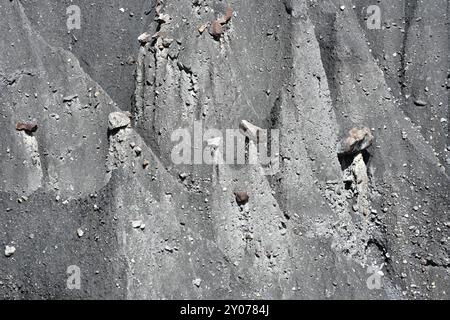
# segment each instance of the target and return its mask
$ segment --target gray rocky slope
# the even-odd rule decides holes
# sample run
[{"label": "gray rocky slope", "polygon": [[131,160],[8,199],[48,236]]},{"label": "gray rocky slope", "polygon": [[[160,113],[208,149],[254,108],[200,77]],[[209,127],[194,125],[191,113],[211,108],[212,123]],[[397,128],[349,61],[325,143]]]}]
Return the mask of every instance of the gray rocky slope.
[{"label": "gray rocky slope", "polygon": [[[266,0],[262,1],[174,0],[92,1],[0,0],[0,247],[0,297],[7,299],[47,298],[182,299],[260,298],[271,299],[450,299],[450,252],[448,112],[449,94],[449,3],[445,0],[333,0]],[[175,165],[170,157],[175,143],[170,138],[175,129],[186,128],[192,133],[195,120],[202,120],[204,128],[237,129],[243,119],[263,129],[279,129],[279,171],[264,176],[256,165]],[[367,126],[375,140],[363,153],[338,155],[336,145],[352,127]],[[67,7],[75,4],[81,8],[81,28],[67,31]],[[381,29],[367,28],[367,6],[376,5],[381,9]],[[368,267],[383,264],[380,289],[368,286]],[[67,288],[68,267],[76,265],[81,271],[81,289]],[[15,130],[17,122],[35,121],[39,128],[33,133]],[[249,194],[248,203],[236,203],[235,190]],[[137,38],[145,32],[150,36],[140,43]]]}]

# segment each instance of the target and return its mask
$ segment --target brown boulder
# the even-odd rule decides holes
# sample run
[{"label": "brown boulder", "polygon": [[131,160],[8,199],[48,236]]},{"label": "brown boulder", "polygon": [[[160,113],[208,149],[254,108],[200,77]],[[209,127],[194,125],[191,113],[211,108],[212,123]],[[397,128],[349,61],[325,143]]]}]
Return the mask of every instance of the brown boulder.
[{"label": "brown boulder", "polygon": [[37,130],[38,126],[36,122],[35,121],[27,122],[23,122],[19,121],[16,125],[16,130],[20,131],[24,131],[29,134],[34,132]]},{"label": "brown boulder", "polygon": [[236,196],[236,201],[238,205],[245,205],[249,200],[249,196],[247,192],[243,191],[238,191],[240,192],[234,192],[235,198]]},{"label": "brown boulder", "polygon": [[371,131],[368,127],[364,127],[360,128],[356,127],[351,129],[348,133],[347,137],[344,138],[338,143],[337,150],[338,155],[343,155],[354,154],[368,148],[372,144],[373,138]]}]

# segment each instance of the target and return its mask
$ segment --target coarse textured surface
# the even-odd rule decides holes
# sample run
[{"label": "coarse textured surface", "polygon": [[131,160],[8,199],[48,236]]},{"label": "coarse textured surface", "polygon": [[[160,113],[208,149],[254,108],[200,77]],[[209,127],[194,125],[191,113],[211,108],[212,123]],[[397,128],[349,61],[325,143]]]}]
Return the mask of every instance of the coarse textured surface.
[{"label": "coarse textured surface", "polygon": [[[73,1],[27,0],[0,0],[0,247],[0,299],[46,298],[76,299],[219,299],[223,298],[276,299],[450,299],[450,251],[448,110],[450,81],[449,48],[449,5],[447,0],[354,0],[268,0],[254,1],[186,0],[80,1],[81,28],[67,31],[67,9]],[[279,172],[264,176],[257,165],[174,165],[172,132],[185,127],[193,135],[195,122],[201,120],[204,128],[237,129],[244,122],[248,128],[279,129]],[[369,128],[373,142],[355,153],[338,153],[339,146],[352,128]],[[381,289],[371,289],[367,284],[369,266],[384,264]],[[367,28],[367,8],[375,3],[381,10],[381,29]],[[81,268],[81,289],[67,288],[68,266]],[[33,132],[15,130],[18,122],[38,125]],[[217,149],[219,139],[209,143]],[[137,40],[146,31],[145,41]]]}]

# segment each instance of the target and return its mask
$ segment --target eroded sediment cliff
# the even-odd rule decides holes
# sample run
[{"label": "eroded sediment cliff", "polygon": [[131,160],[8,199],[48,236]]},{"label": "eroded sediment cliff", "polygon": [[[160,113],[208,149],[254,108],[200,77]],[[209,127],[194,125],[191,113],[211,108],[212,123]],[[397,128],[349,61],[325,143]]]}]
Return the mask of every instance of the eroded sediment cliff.
[{"label": "eroded sediment cliff", "polygon": [[[448,299],[450,294],[450,250],[448,122],[449,52],[448,0],[351,1],[278,0],[274,1],[164,0],[104,1],[80,4],[81,28],[68,31],[66,7],[76,4],[71,1],[0,0],[0,46],[0,217],[0,297],[5,298],[133,298],[141,299],[206,298],[331,298]],[[258,128],[279,130],[278,170],[264,176],[258,165],[208,164],[176,165],[172,160],[174,130],[185,129],[194,137],[194,124],[201,120],[204,129],[238,129],[243,119],[250,131]],[[384,264],[381,289],[368,288],[368,266]],[[73,264],[81,270],[81,289],[67,289],[67,268]],[[377,4],[381,13],[381,29],[367,28],[368,6]],[[343,146],[358,140],[358,146]]]}]

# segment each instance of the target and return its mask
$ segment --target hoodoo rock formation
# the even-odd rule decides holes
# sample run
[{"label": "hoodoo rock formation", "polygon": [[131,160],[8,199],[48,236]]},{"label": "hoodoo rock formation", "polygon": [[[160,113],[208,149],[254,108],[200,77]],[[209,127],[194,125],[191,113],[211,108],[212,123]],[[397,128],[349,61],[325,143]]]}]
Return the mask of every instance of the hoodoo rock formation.
[{"label": "hoodoo rock formation", "polygon": [[[450,299],[450,227],[448,111],[450,81],[449,48],[449,6],[447,0],[352,1],[348,0],[182,0],[84,1],[16,0],[0,2],[0,233],[0,297],[6,299],[224,299]],[[277,165],[262,173],[260,164],[219,163],[174,163],[172,153],[179,130],[194,138],[198,123],[221,134],[228,129],[243,130],[251,145],[261,129],[280,133],[267,150]],[[194,160],[213,152],[220,159],[225,134],[187,140]],[[372,267],[384,265],[379,288],[367,285]],[[79,290],[66,285],[72,270],[81,270]],[[79,11],[67,11],[77,4],[81,17],[72,17]],[[368,7],[377,5],[380,15]]]}]

